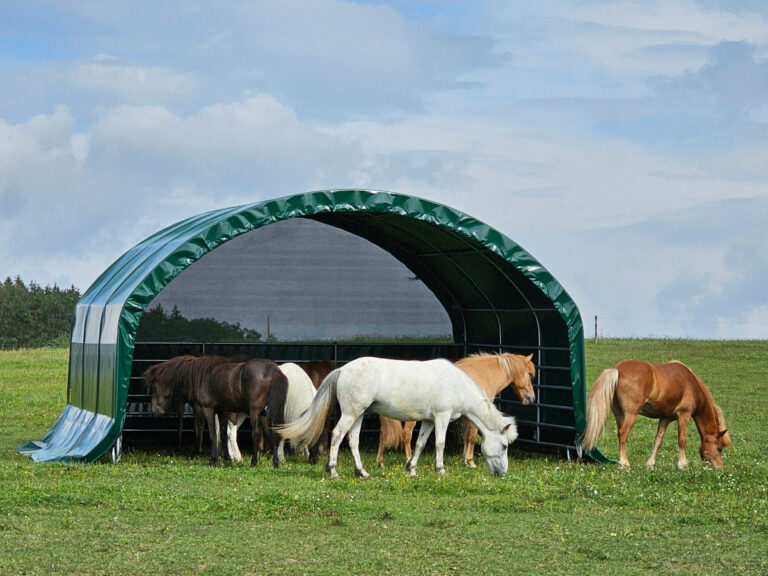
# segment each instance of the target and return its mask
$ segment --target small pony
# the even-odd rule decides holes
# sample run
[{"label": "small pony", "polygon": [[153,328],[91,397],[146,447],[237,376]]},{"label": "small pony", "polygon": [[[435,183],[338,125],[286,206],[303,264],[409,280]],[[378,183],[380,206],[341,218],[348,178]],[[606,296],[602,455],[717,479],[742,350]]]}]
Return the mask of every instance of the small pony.
[{"label": "small pony", "polygon": [[697,427],[701,438],[700,457],[718,470],[723,467],[722,449],[731,445],[721,409],[716,405],[709,390],[698,377],[683,363],[676,361],[663,364],[657,364],[634,360],[626,360],[604,371],[596,380],[589,394],[587,402],[587,424],[582,440],[583,449],[593,450],[603,432],[608,412],[612,410],[617,423],[620,452],[619,465],[629,468],[626,447],[627,438],[638,414],[660,420],[652,452],[646,464],[649,469],[653,467],[668,424],[675,419],[678,423],[678,469],[685,469],[688,464],[685,453],[687,425],[692,417]]},{"label": "small pony", "polygon": [[[152,378],[145,381],[147,390],[152,396],[152,412],[156,415],[164,414],[172,400],[178,393],[179,388],[183,387],[186,400],[194,405],[204,417],[208,426],[211,444],[211,466],[215,465],[218,459],[218,427],[214,417],[229,418],[231,413],[244,412],[251,417],[253,446],[251,465],[256,466],[258,458],[258,448],[261,437],[259,418],[266,404],[270,404],[269,427],[283,424],[283,414],[287,392],[287,379],[272,360],[255,359],[240,363],[232,363],[221,357],[198,357],[186,356],[176,365],[174,377],[165,379]],[[273,444],[273,466],[278,467],[276,438]]]}]

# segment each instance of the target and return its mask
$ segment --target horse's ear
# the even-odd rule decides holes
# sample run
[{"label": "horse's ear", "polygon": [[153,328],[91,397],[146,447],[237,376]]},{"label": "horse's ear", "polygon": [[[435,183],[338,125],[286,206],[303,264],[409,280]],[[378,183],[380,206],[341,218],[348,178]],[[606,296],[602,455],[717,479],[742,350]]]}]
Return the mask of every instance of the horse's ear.
[{"label": "horse's ear", "polygon": [[526,360],[528,361],[532,361],[533,355],[532,353],[527,356],[526,355]]}]

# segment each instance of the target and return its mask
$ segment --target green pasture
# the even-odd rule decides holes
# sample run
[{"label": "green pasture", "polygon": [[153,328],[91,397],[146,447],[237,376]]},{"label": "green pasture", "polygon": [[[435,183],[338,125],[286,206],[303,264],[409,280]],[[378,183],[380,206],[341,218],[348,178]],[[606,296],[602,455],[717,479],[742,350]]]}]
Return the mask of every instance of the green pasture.
[{"label": "green pasture", "polygon": [[[733,446],[726,451],[723,471],[706,470],[698,458],[699,439],[694,425],[689,428],[689,470],[676,470],[675,425],[671,426],[653,471],[640,468],[650,452],[656,421],[640,418],[629,439],[630,472],[616,466],[572,463],[554,457],[511,452],[509,474],[503,479],[492,479],[482,463],[476,470],[463,469],[457,452],[447,456],[448,477],[437,480],[432,470],[432,449],[421,460],[418,479],[406,478],[401,453],[388,453],[386,469],[376,469],[372,448],[363,455],[372,480],[353,479],[351,460],[345,451],[339,465],[342,480],[328,481],[322,465],[311,466],[295,455],[277,471],[262,457],[258,466],[224,464],[212,470],[206,462],[168,449],[126,451],[119,466],[106,461],[89,465],[37,464],[15,452],[16,445],[44,436],[66,403],[67,349],[0,351],[0,574],[565,574],[768,574],[768,342],[723,342],[640,340],[605,340],[587,344],[587,376],[591,383],[601,370],[629,356],[652,361],[683,360],[708,384],[726,416]],[[610,457],[618,455],[614,422],[610,420],[600,448]]]}]

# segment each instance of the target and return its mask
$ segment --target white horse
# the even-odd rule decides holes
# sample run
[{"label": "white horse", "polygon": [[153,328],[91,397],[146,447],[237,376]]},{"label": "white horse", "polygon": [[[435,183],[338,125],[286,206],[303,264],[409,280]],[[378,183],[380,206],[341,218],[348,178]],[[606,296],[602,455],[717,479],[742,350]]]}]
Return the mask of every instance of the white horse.
[{"label": "white horse", "polygon": [[278,433],[302,447],[314,445],[322,432],[325,420],[336,399],[340,404],[341,416],[333,431],[327,469],[333,479],[339,477],[336,468],[339,446],[344,436],[348,433],[348,442],[354,459],[356,475],[365,479],[370,477],[363,467],[359,452],[359,435],[364,414],[366,410],[403,421],[422,421],[421,428],[413,454],[406,467],[410,476],[416,476],[416,464],[431,432],[435,428],[435,471],[441,475],[445,474],[443,459],[446,430],[449,422],[465,415],[483,434],[481,448],[486,462],[493,476],[505,476],[508,467],[507,448],[518,436],[514,418],[503,414],[496,409],[485,394],[466,373],[447,360],[439,359],[421,362],[361,357],[330,373],[323,381],[311,406],[301,417],[278,428]]},{"label": "white horse", "polygon": [[[292,363],[285,363],[278,366],[287,378],[288,382],[287,394],[284,411],[284,421],[289,422],[299,417],[311,404],[316,394],[316,390],[311,379],[299,365]],[[227,445],[231,459],[236,462],[240,462],[242,458],[237,442],[237,431],[247,416],[246,414],[238,414],[237,423],[228,420],[227,429]],[[285,462],[284,450],[285,438],[281,438],[277,449],[279,462]],[[310,458],[310,451],[305,448],[305,455]],[[313,454],[311,460],[317,456]]]}]

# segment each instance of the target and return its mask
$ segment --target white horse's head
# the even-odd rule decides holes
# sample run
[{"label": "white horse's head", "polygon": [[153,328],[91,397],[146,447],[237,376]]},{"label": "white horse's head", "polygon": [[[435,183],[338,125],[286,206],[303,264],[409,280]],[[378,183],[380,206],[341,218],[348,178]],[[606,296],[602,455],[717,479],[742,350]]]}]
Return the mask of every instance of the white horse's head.
[{"label": "white horse's head", "polygon": [[498,477],[503,477],[506,473],[508,469],[508,461],[507,457],[508,447],[518,436],[516,425],[513,418],[505,418],[506,422],[502,430],[488,431],[481,442],[481,450],[492,475]]}]

